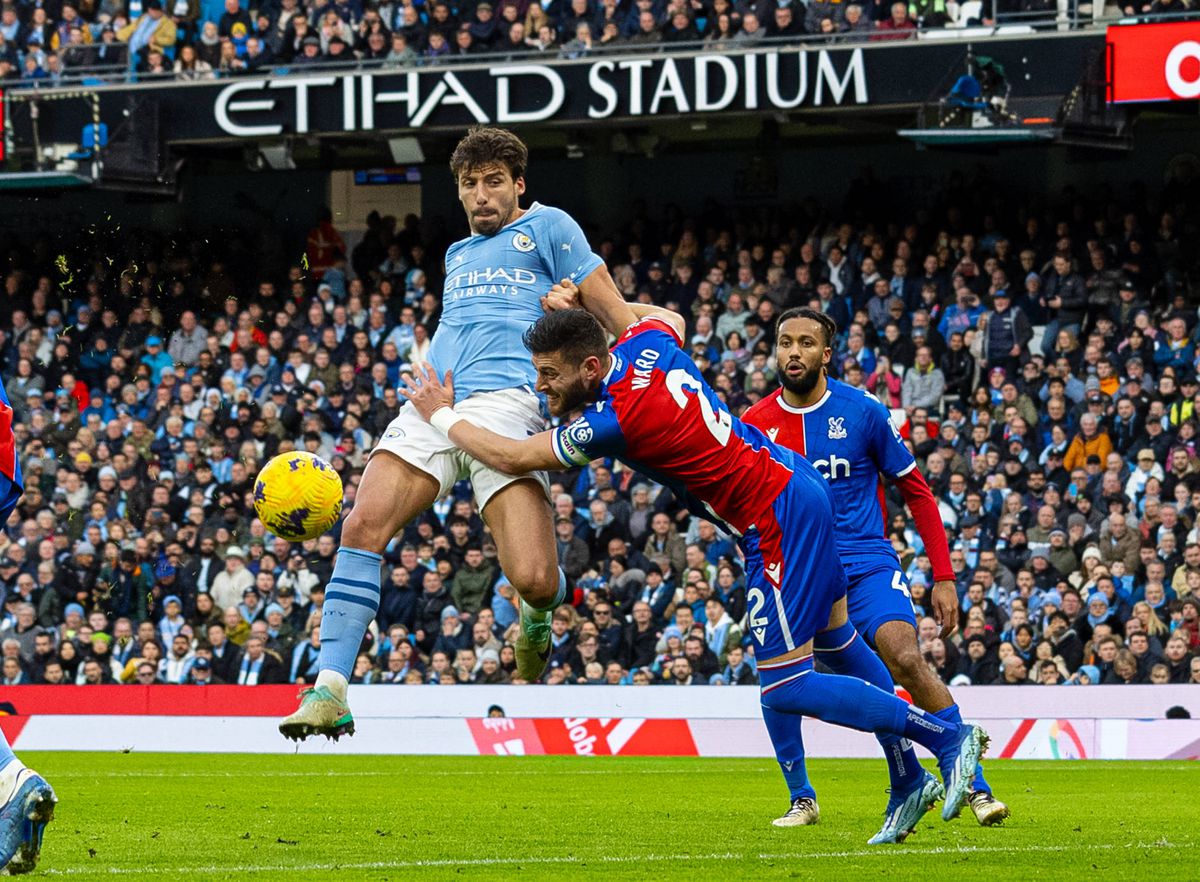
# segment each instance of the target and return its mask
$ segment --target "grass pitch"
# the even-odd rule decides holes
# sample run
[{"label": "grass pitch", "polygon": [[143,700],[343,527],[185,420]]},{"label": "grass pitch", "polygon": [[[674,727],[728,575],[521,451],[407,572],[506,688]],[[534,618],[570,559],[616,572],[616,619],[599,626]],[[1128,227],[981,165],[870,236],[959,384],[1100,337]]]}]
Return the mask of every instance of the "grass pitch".
[{"label": "grass pitch", "polygon": [[944,824],[936,808],[903,846],[865,846],[882,821],[887,777],[882,761],[811,761],[823,815],[819,827],[776,829],[769,822],[788,807],[777,765],[764,760],[527,757],[453,758],[54,753],[21,756],[55,785],[61,800],[55,822],[48,828],[38,876],[78,879],[221,880],[233,879],[332,880],[493,879],[574,880],[888,879],[1119,879],[1196,880],[1196,764],[1159,762],[991,762],[989,780],[1014,811],[1004,828],[982,829],[968,816]]}]

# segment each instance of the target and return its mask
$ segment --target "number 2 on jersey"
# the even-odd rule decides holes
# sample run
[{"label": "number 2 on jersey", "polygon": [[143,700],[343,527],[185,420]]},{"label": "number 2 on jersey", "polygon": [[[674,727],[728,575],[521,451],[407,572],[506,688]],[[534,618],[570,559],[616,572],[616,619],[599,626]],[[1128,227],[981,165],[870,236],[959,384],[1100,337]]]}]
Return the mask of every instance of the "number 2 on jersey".
[{"label": "number 2 on jersey", "polygon": [[767,617],[759,615],[766,601],[763,591],[757,587],[752,587],[747,594],[747,602],[749,606],[748,620],[751,630],[759,644],[763,644],[765,637],[765,628],[769,621]]},{"label": "number 2 on jersey", "polygon": [[706,427],[721,446],[727,445],[732,431],[731,419],[728,413],[716,410],[703,392],[701,384],[684,369],[676,368],[666,373],[665,382],[674,400],[681,409],[686,408],[688,397],[683,390],[690,389],[694,391],[695,397],[699,404]]}]

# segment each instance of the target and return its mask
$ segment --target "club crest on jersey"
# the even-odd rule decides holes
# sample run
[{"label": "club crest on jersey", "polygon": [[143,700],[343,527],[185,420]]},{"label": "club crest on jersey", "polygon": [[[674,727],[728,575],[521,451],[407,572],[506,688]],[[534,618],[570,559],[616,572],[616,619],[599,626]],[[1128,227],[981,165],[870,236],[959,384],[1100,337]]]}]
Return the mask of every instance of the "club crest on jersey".
[{"label": "club crest on jersey", "polygon": [[848,434],[843,424],[845,417],[829,417],[828,438],[832,440],[838,440],[847,438]]},{"label": "club crest on jersey", "polygon": [[518,251],[524,253],[530,252],[536,248],[536,243],[526,234],[522,232],[517,232],[514,236],[512,242],[513,247]]}]

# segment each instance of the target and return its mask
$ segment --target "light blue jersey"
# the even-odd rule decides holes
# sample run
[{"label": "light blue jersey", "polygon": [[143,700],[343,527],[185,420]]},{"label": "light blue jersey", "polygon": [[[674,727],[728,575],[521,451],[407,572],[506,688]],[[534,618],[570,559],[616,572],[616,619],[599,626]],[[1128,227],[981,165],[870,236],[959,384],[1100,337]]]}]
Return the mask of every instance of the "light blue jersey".
[{"label": "light blue jersey", "polygon": [[539,300],[562,278],[579,283],[603,263],[591,250],[579,225],[563,211],[534,202],[522,216],[490,236],[475,234],[450,246],[446,254],[446,279],[443,292],[443,314],[430,348],[429,359],[441,376],[452,369],[456,403],[475,393],[535,384],[536,374],[522,339],[526,330],[544,314]]}]

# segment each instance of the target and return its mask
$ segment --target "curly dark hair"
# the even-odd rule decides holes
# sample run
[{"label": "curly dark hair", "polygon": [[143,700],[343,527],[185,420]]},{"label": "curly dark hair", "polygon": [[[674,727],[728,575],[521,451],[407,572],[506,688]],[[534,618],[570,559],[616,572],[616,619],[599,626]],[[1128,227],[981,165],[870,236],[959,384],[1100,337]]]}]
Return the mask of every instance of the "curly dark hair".
[{"label": "curly dark hair", "polygon": [[837,333],[837,326],[835,321],[829,316],[817,310],[807,307],[796,307],[785,310],[779,317],[776,324],[776,338],[784,322],[794,319],[807,319],[817,322],[821,327],[824,333],[825,347],[831,347],[833,340]]},{"label": "curly dark hair", "polygon": [[450,168],[456,181],[464,171],[481,168],[494,164],[500,164],[507,168],[514,180],[524,176],[528,161],[528,149],[518,136],[506,129],[477,125],[472,127],[458,143],[450,158]]},{"label": "curly dark hair", "polygon": [[606,334],[600,324],[591,314],[581,309],[570,309],[551,312],[544,315],[523,334],[524,345],[534,355],[561,352],[568,361],[578,364],[590,356],[604,357],[608,350]]}]

